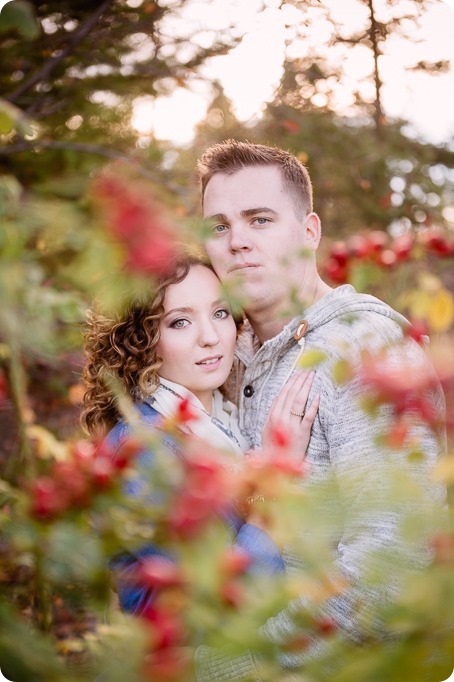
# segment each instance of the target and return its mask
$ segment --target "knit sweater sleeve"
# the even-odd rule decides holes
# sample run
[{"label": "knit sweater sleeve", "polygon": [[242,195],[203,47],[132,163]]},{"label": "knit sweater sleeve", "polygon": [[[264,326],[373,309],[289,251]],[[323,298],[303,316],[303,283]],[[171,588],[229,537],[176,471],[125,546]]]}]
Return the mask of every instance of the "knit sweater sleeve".
[{"label": "knit sweater sleeve", "polygon": [[321,612],[355,640],[379,634],[382,626],[378,612],[395,598],[408,572],[421,569],[427,564],[428,556],[422,535],[415,542],[405,536],[405,525],[409,521],[429,515],[440,495],[431,475],[439,447],[436,435],[420,422],[414,426],[409,441],[419,442],[420,458],[411,459],[410,448],[397,449],[383,445],[383,439],[390,431],[394,418],[391,405],[383,405],[373,414],[366,413],[361,402],[367,397],[362,381],[357,379],[337,388],[328,435],[330,446],[329,453],[333,474],[339,493],[339,500],[344,516],[344,527],[334,556],[334,566],[341,578],[346,580],[346,588],[340,595],[331,598],[321,607]]}]

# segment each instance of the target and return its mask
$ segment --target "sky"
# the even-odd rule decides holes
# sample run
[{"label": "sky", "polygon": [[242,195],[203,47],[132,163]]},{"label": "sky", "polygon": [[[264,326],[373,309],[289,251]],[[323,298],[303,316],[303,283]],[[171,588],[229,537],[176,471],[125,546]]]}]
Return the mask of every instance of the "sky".
[{"label": "sky", "polygon": [[[309,40],[299,41],[292,39],[292,23],[297,22],[297,13],[294,7],[285,5],[278,10],[279,0],[265,0],[267,8],[258,14],[261,0],[195,0],[186,6],[187,10],[181,20],[185,26],[201,27],[201,17],[207,32],[225,27],[233,16],[238,23],[238,33],[244,36],[240,44],[228,54],[211,59],[202,71],[205,75],[220,82],[226,94],[232,101],[235,113],[240,120],[253,122],[263,109],[265,102],[271,100],[282,75],[282,66],[286,51],[293,56],[302,56],[309,47]],[[454,137],[454,118],[452,100],[454,89],[454,0],[444,0],[444,4],[426,14],[421,32],[418,36],[421,40],[418,46],[395,41],[389,43],[389,53],[381,59],[380,67],[383,80],[383,102],[386,115],[405,118],[411,122],[413,134],[436,144],[441,144]],[[171,95],[152,101],[149,97],[137,100],[132,122],[141,134],[153,133],[158,139],[167,139],[180,144],[190,143],[196,123],[203,119],[212,95],[202,82],[193,83],[193,91],[183,88],[175,88]],[[366,50],[351,49],[338,57],[346,65],[346,76],[337,93],[340,109],[348,113],[351,87],[361,87],[366,95],[371,83],[366,82],[367,65]],[[451,59],[453,65],[449,73],[433,77],[405,69],[421,59],[435,62],[439,59]],[[326,0],[332,4],[331,14],[349,27],[360,18],[355,0]],[[320,46],[325,38],[322,26],[319,31],[311,34],[314,45]]]}]

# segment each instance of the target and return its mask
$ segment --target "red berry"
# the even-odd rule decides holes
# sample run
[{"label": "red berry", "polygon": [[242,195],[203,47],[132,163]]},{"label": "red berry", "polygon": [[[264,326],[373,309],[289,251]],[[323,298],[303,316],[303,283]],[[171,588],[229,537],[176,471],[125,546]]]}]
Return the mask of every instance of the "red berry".
[{"label": "red berry", "polygon": [[197,415],[193,409],[190,402],[187,398],[185,398],[180,400],[178,407],[177,417],[180,422],[185,422],[197,419]]},{"label": "red berry", "polygon": [[332,635],[337,630],[337,626],[335,622],[331,619],[327,617],[323,617],[325,618],[320,618],[315,621],[314,625],[318,632],[323,635],[326,636]]},{"label": "red berry", "polygon": [[378,256],[378,263],[382,266],[386,268],[391,268],[396,265],[397,261],[397,257],[395,252],[390,249],[384,249]]},{"label": "red berry", "polygon": [[90,484],[86,473],[76,464],[69,462],[57,462],[54,467],[52,473],[53,478],[60,491],[62,491],[67,501],[68,506],[72,505],[82,507],[89,504],[91,496]]},{"label": "red berry", "polygon": [[150,588],[159,588],[179,586],[183,583],[181,572],[176,563],[164,557],[156,556],[152,556],[142,560],[136,572],[136,577],[139,583]]},{"label": "red berry", "polygon": [[184,641],[185,631],[182,622],[176,615],[161,607],[155,606],[147,606],[140,614],[143,620],[150,626],[151,644],[153,649],[157,650],[179,645]]},{"label": "red berry", "polygon": [[222,585],[220,591],[221,600],[228,606],[234,608],[239,608],[244,600],[244,589],[240,584],[233,580],[229,580]]},{"label": "red berry", "polygon": [[272,441],[279,447],[286,447],[290,444],[290,440],[288,431],[284,428],[280,426],[275,426],[272,428],[271,437]]},{"label": "red berry", "polygon": [[382,251],[387,245],[389,241],[389,237],[387,233],[381,230],[373,230],[368,236],[369,243],[372,250],[377,253]]},{"label": "red berry", "polygon": [[92,464],[91,472],[92,480],[94,488],[98,490],[104,490],[108,488],[113,484],[114,480],[115,468],[111,460],[104,457],[97,457]]},{"label": "red berry", "polygon": [[398,261],[402,261],[407,259],[411,252],[414,244],[414,237],[410,234],[404,234],[393,241],[392,248]]},{"label": "red berry", "polygon": [[124,469],[130,465],[132,459],[136,457],[143,449],[143,445],[131,436],[124,441],[113,459],[113,464],[116,469],[120,471]]},{"label": "red berry", "polygon": [[0,372],[0,406],[6,401],[8,393],[8,387],[6,378],[3,372],[1,370]]},{"label": "red berry", "polygon": [[243,574],[250,565],[252,561],[252,559],[249,553],[243,549],[238,547],[231,547],[224,554],[221,563],[221,571],[228,575],[233,576]]},{"label": "red berry", "polygon": [[344,241],[338,241],[333,243],[330,250],[330,258],[335,260],[339,265],[345,265],[349,257],[349,252],[346,245]]},{"label": "red berry", "polygon": [[31,486],[31,512],[34,517],[40,520],[50,520],[54,518],[66,508],[66,501],[59,486],[55,480],[50,477],[43,476],[36,479]]},{"label": "red berry", "polygon": [[342,265],[336,260],[330,257],[325,263],[324,267],[324,271],[327,276],[334,282],[338,284],[345,284],[348,280],[348,271],[346,265]]},{"label": "red berry", "polygon": [[447,238],[440,233],[436,231],[431,231],[431,232],[424,234],[422,238],[423,243],[426,245],[427,249],[438,255],[442,257],[452,255],[452,245]]},{"label": "red berry", "polygon": [[425,338],[429,335],[429,330],[427,324],[424,320],[418,320],[412,322],[405,330],[405,335],[409,337],[414,339],[417,343],[424,344],[425,342]]},{"label": "red berry", "polygon": [[372,245],[366,237],[359,235],[355,235],[350,238],[347,243],[347,246],[350,254],[355,257],[361,259],[365,258],[370,255],[372,249]]}]

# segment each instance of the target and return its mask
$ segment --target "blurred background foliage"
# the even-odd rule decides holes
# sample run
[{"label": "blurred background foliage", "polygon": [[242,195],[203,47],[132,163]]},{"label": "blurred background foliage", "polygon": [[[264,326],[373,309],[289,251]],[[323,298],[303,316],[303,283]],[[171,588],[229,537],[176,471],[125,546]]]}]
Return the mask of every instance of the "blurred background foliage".
[{"label": "blurred background foliage", "polygon": [[[92,189],[106,168],[118,170],[129,186],[158,199],[163,213],[181,241],[188,241],[199,228],[199,201],[194,172],[195,161],[209,144],[231,137],[280,146],[294,152],[308,167],[314,183],[315,210],[321,215],[325,240],[319,256],[330,283],[353,281],[361,290],[373,292],[423,325],[431,333],[438,355],[438,366],[445,366],[449,425],[453,427],[453,266],[454,198],[453,143],[433,144],[416,137],[407,121],[388,118],[384,110],[379,62],[388,41],[401,34],[411,42],[414,27],[439,0],[408,0],[403,8],[393,0],[381,0],[388,14],[384,22],[374,0],[357,0],[358,12],[364,13],[364,30],[347,33],[335,23],[324,0],[301,0],[279,4],[293,7],[299,14],[292,40],[305,41],[322,15],[330,30],[320,52],[311,48],[302,58],[288,54],[279,86],[260,117],[245,123],[236,118],[233,107],[218,81],[208,82],[203,67],[214,57],[230,51],[242,40],[232,12],[231,26],[223,30],[208,29],[203,22],[204,3],[193,0],[85,0],[45,1],[12,0],[0,13],[0,427],[2,434],[0,461],[7,483],[2,483],[2,500],[9,499],[11,488],[22,474],[32,478],[45,460],[63,457],[67,445],[82,436],[78,422],[81,396],[81,328],[86,307],[96,295],[110,306],[151,285],[144,272],[120,272],[126,246],[101,218]],[[157,99],[178,87],[195,88],[204,80],[212,100],[190,143],[181,145],[140,134],[131,122],[136,98],[146,95]],[[60,663],[49,656],[49,641],[31,634],[6,603],[1,608],[0,619],[35,657],[17,679],[65,680]],[[348,115],[339,113],[335,86],[346,76],[336,50],[343,45],[362,45],[371,59],[368,96],[357,88]],[[47,530],[38,526],[20,534],[20,573],[5,572],[14,585],[14,604],[30,618],[30,604],[19,595],[31,585],[38,603],[40,599],[33,556]],[[95,567],[104,548],[96,547],[82,556],[82,577],[90,576],[100,605],[106,595]],[[452,67],[445,62],[420,59],[412,67],[437,76]],[[380,262],[379,253],[393,250],[401,237],[409,238],[412,246],[404,256]],[[177,19],[191,3],[199,7],[200,29]],[[382,246],[362,248],[351,238],[383,234]],[[131,625],[120,620],[109,634],[114,644]],[[85,517],[68,535],[80,538],[90,525]],[[54,620],[66,622],[59,599],[52,606]],[[339,679],[359,679],[352,662]],[[443,474],[450,485],[454,480],[453,465],[448,462]],[[70,655],[77,659],[80,643],[71,636]],[[442,549],[452,562],[452,532]],[[62,553],[64,528],[52,547]],[[441,561],[440,585],[446,585],[446,565]],[[131,671],[120,670],[117,679],[133,679]],[[442,605],[444,592],[441,587],[432,604]],[[0,640],[0,651],[9,652],[8,641]],[[71,569],[61,574],[71,584]],[[13,662],[20,671],[22,653]],[[236,619],[226,623],[234,632]]]}]

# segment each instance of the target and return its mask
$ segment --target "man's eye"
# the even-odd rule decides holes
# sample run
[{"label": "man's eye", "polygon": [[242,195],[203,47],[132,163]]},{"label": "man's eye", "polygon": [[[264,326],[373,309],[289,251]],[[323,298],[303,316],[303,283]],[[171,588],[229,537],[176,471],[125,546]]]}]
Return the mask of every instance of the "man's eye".
[{"label": "man's eye", "polygon": [[253,222],[259,225],[264,225],[270,222],[271,221],[267,218],[261,217],[256,217]]},{"label": "man's eye", "polygon": [[219,224],[221,225],[214,225],[212,229],[213,232],[216,233],[221,233],[227,230],[227,226],[223,224]]},{"label": "man's eye", "polygon": [[179,319],[173,321],[170,325],[171,328],[180,329],[186,327],[189,323],[189,321],[183,318],[179,318]]}]

